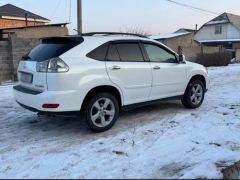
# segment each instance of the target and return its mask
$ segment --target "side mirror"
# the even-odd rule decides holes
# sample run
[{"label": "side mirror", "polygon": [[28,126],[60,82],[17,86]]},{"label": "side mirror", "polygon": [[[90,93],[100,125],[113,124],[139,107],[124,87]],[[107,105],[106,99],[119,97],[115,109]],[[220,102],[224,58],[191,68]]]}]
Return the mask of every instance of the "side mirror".
[{"label": "side mirror", "polygon": [[178,57],[179,60],[179,63],[185,63],[186,60],[184,55],[180,54],[182,55],[179,55],[179,59]]}]

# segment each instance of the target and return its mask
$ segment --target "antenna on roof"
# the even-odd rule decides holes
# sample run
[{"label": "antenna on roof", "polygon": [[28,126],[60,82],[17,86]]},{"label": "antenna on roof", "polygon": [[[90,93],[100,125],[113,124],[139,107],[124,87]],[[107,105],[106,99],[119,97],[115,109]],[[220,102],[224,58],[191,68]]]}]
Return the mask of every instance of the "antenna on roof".
[{"label": "antenna on roof", "polygon": [[72,29],[78,33],[78,35],[82,35],[82,33],[76,29]]}]

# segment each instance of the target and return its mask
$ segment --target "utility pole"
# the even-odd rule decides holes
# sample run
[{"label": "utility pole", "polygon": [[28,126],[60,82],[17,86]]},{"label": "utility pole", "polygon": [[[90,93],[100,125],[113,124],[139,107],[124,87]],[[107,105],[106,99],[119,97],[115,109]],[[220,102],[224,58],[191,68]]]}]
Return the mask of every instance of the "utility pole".
[{"label": "utility pole", "polygon": [[77,0],[77,28],[79,35],[82,34],[82,0]]},{"label": "utility pole", "polygon": [[28,26],[28,13],[25,13],[25,25]]}]

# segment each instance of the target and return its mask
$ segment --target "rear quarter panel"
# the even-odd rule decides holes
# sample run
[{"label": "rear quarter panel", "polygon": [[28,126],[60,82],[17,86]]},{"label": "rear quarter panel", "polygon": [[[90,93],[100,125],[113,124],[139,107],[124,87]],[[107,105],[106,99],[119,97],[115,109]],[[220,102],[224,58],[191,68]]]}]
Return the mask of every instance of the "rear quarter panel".
[{"label": "rear quarter panel", "polygon": [[49,73],[47,74],[47,78],[48,90],[51,91],[72,91],[72,90],[76,92],[75,95],[77,97],[72,97],[72,99],[75,103],[76,106],[81,107],[83,101],[88,92],[94,88],[100,86],[112,86],[118,89],[121,95],[122,93],[120,89],[120,88],[115,86],[110,80],[106,70],[105,62],[101,61],[93,60],[89,58],[85,57],[62,57],[62,58],[66,63],[69,67],[69,71],[66,73]]}]

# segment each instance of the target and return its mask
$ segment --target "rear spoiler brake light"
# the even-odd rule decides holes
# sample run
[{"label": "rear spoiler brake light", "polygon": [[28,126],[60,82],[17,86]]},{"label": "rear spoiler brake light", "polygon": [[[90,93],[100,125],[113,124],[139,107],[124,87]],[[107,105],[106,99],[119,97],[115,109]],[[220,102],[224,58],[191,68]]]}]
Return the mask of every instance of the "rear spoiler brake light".
[{"label": "rear spoiler brake light", "polygon": [[74,43],[79,44],[83,42],[84,41],[83,37],[79,36],[69,36],[64,37],[50,37],[41,39],[43,45],[44,44],[67,44]]}]

